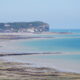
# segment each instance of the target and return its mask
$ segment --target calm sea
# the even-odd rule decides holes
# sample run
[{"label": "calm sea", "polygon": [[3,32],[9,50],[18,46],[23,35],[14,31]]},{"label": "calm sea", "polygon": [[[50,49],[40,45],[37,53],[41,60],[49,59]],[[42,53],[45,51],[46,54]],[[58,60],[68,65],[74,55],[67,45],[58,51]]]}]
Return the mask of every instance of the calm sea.
[{"label": "calm sea", "polygon": [[50,32],[69,32],[76,33],[80,33],[80,29],[50,29]]},{"label": "calm sea", "polygon": [[[24,41],[20,43],[19,44],[17,42],[16,46],[18,44],[19,46],[23,46],[21,47],[28,49],[26,48],[31,48],[29,50],[33,52],[79,52],[80,50],[80,38],[68,38],[64,39],[66,38],[62,38],[60,39],[46,39],[36,40]],[[26,52],[28,51],[27,49]]]}]

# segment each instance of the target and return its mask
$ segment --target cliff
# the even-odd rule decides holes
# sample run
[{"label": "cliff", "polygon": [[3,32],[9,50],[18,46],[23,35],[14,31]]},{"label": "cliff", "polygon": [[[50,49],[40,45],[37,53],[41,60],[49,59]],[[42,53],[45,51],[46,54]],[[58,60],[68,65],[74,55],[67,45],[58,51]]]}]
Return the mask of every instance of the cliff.
[{"label": "cliff", "polygon": [[37,22],[21,22],[7,23],[0,23],[0,32],[44,32],[49,31],[49,25],[46,23],[39,21],[35,21]]}]

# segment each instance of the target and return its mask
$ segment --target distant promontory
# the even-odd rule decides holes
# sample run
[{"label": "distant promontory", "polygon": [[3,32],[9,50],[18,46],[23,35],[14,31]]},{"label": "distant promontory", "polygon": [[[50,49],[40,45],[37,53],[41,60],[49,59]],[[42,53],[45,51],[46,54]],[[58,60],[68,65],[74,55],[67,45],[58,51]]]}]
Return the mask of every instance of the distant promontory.
[{"label": "distant promontory", "polygon": [[37,32],[45,32],[49,31],[49,27],[48,23],[43,22],[39,21],[34,21],[36,22],[20,22],[6,23],[0,23],[0,32],[34,32],[32,33]]}]

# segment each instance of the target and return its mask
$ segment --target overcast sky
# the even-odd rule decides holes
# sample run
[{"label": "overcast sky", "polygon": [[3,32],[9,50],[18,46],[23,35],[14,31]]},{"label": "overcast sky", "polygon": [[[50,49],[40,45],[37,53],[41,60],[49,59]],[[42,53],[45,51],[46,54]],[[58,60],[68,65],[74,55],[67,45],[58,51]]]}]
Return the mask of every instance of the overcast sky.
[{"label": "overcast sky", "polygon": [[19,22],[23,21],[27,22],[32,21],[43,21],[49,23],[50,27],[53,28],[80,28],[80,0],[0,0],[0,22],[14,22],[18,21]]}]

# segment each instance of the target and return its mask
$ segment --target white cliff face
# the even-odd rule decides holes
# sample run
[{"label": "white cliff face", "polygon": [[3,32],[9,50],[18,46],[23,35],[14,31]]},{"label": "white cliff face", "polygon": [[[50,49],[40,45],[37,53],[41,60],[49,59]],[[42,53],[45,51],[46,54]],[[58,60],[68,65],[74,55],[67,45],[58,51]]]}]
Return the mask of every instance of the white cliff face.
[{"label": "white cliff face", "polygon": [[6,23],[3,25],[6,27],[10,27],[10,25]]},{"label": "white cliff face", "polygon": [[35,29],[34,28],[31,28],[27,29],[27,32],[35,32]]}]

